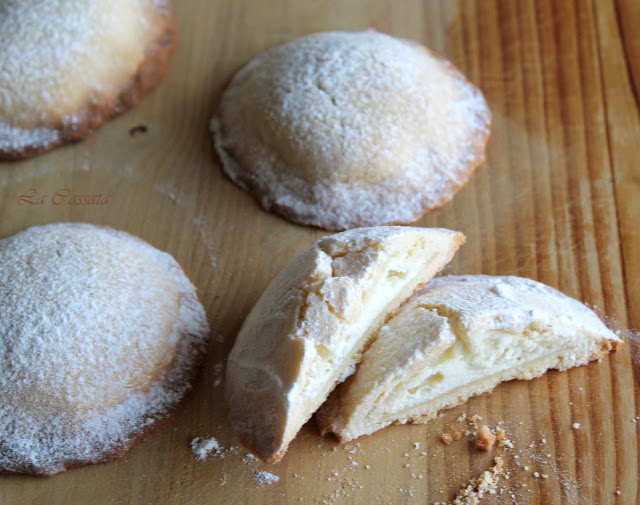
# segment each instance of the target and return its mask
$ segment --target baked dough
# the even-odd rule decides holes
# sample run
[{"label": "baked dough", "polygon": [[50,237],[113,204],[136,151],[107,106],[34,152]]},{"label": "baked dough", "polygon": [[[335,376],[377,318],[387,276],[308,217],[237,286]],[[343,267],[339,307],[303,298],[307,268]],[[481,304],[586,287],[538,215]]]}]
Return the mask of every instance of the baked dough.
[{"label": "baked dough", "polygon": [[108,119],[132,107],[151,89],[157,85],[164,75],[168,57],[174,45],[175,33],[168,0],[1,0],[0,5],[0,139],[0,159],[16,159],[34,155],[63,143],[84,138]]},{"label": "baked dough", "polygon": [[298,431],[324,401],[335,384],[352,372],[371,336],[404,299],[430,279],[447,264],[464,239],[462,234],[450,230],[401,227],[373,227],[353,230],[326,237],[317,242],[285,268],[270,284],[245,320],[228,359],[225,381],[225,391],[231,423],[243,446],[262,460],[272,463],[279,460]]},{"label": "baked dough", "polygon": [[280,214],[293,222],[337,230],[366,226],[410,223],[450,200],[484,158],[485,145],[489,134],[490,113],[482,94],[448,61],[438,57],[416,42],[396,38],[370,30],[359,32],[330,32],[313,34],[271,49],[253,59],[235,75],[223,95],[218,111],[211,124],[216,148],[225,171],[236,184],[252,193],[265,209]]},{"label": "baked dough", "polygon": [[541,283],[526,278],[471,275],[437,278],[421,291],[415,294],[381,330],[360,363],[357,373],[336,389],[316,416],[322,433],[333,432],[343,442],[371,433],[392,423],[423,423],[436,416],[439,410],[459,405],[471,397],[491,390],[502,381],[536,378],[552,367],[562,371],[598,359],[622,344],[621,340],[601,322],[593,312],[581,303]]},{"label": "baked dough", "polygon": [[188,388],[198,360],[204,353],[208,328],[204,310],[197,298],[195,289],[171,256],[126,233],[82,223],[68,223],[34,227],[0,241],[0,436],[0,472],[11,472],[50,475],[72,467],[115,459],[167,421]]}]

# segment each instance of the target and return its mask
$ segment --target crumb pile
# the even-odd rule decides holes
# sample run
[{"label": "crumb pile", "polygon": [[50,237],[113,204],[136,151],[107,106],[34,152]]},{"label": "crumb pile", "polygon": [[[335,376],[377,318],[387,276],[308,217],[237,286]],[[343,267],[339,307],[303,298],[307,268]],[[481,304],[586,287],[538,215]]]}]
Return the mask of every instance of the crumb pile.
[{"label": "crumb pile", "polygon": [[482,497],[487,493],[494,494],[498,483],[498,476],[504,472],[504,460],[498,455],[494,460],[492,467],[481,474],[476,478],[471,480],[467,485],[460,490],[453,501],[449,504],[442,502],[436,503],[433,505],[477,505]]}]

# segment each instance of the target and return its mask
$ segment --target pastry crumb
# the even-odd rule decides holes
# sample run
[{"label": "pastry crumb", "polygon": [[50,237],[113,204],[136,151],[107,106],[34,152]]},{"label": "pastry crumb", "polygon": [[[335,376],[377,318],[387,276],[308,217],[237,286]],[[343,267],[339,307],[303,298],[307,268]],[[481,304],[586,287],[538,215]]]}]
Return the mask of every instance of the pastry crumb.
[{"label": "pastry crumb", "polygon": [[448,445],[452,443],[453,439],[452,435],[448,433],[443,433],[441,436],[441,441],[447,445]]},{"label": "pastry crumb", "polygon": [[487,452],[491,452],[496,441],[496,437],[489,429],[487,425],[483,425],[477,432],[475,443],[475,447],[480,450]]}]

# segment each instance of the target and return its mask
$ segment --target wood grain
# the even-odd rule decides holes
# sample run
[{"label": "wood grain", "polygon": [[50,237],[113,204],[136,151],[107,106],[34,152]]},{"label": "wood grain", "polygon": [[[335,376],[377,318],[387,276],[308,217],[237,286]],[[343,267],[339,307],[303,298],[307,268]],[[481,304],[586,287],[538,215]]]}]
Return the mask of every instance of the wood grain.
[{"label": "wood grain", "polygon": [[[188,445],[194,436],[215,436],[226,449],[237,445],[228,427],[215,364],[223,364],[245,315],[276,273],[325,232],[297,226],[262,211],[250,197],[225,178],[214,155],[207,127],[221,92],[235,70],[267,48],[317,30],[370,28],[420,41],[452,60],[485,94],[495,119],[486,163],[450,204],[419,221],[419,226],[440,226],[464,231],[468,240],[448,269],[450,273],[511,274],[532,277],[597,307],[621,328],[640,328],[640,101],[640,4],[635,0],[481,0],[439,1],[325,0],[262,2],[258,0],[175,0],[174,7],[180,42],[164,82],[135,109],[112,121],[85,142],[57,149],[33,160],[0,164],[0,236],[5,237],[31,225],[60,221],[86,221],[126,230],[173,254],[199,289],[213,332],[207,364],[174,423],[115,463],[80,468],[51,478],[0,477],[0,503],[5,504],[317,504],[425,504],[451,499],[463,484],[489,467],[492,456],[475,452],[466,438],[447,447],[439,441],[441,433],[465,425],[457,420],[463,413],[480,415],[492,426],[502,421],[515,447],[504,451],[510,476],[486,504],[640,504],[639,391],[640,338],[598,363],[563,373],[552,372],[532,382],[508,382],[425,425],[390,427],[346,447],[319,437],[312,424],[305,426],[283,461],[274,467],[247,460],[238,448],[203,462],[194,460]],[[111,194],[109,206],[17,205],[17,198],[31,187],[48,196],[65,187],[78,194]],[[267,470],[281,477],[274,485],[260,486],[252,479],[256,470]],[[147,133],[131,136],[129,130],[145,124]]]}]

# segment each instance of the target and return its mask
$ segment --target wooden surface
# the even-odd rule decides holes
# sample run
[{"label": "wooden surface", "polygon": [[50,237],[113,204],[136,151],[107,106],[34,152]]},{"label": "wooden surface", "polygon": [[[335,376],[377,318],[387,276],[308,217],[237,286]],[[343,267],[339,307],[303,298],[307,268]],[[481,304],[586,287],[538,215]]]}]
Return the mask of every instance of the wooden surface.
[{"label": "wooden surface", "polygon": [[[275,273],[326,232],[294,225],[262,211],[253,200],[223,176],[206,128],[224,85],[239,66],[269,47],[318,30],[374,28],[401,37],[417,39],[453,61],[485,94],[494,117],[487,162],[452,202],[417,224],[462,230],[468,239],[447,271],[453,273],[513,274],[535,278],[599,308],[622,328],[640,328],[640,107],[640,3],[636,0],[445,1],[261,1],[185,0],[174,2],[180,44],[171,61],[167,78],[139,107],[104,126],[88,140],[27,161],[0,164],[0,236],[5,237],[31,225],[60,221],[87,221],[126,230],[173,254],[199,289],[213,332],[208,359],[193,392],[172,424],[117,462],[73,470],[50,478],[0,477],[1,504],[361,504],[425,504],[452,499],[459,487],[489,467],[491,456],[475,452],[466,438],[447,447],[438,440],[442,432],[464,425],[456,420],[464,413],[480,415],[492,426],[502,420],[515,448],[503,451],[510,474],[486,504],[631,504],[639,502],[639,396],[638,346],[632,342],[600,363],[530,381],[505,384],[423,426],[394,426],[345,447],[321,437],[307,424],[282,462],[273,466],[245,460],[242,449],[196,462],[188,446],[195,436],[214,436],[227,450],[236,445],[226,420],[218,372],[247,313]],[[108,205],[17,205],[17,198],[31,188],[48,197],[67,187],[75,193],[111,195]],[[256,470],[269,470],[281,479],[271,486],[260,486],[252,479]],[[129,135],[130,128],[146,124],[147,134]]]}]

